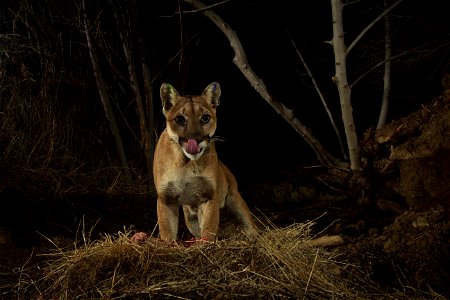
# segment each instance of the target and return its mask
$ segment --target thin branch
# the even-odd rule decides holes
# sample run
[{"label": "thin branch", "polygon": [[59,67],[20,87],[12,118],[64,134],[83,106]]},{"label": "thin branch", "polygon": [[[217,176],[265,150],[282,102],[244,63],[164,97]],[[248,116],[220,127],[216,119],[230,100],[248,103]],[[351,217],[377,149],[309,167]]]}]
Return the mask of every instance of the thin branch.
[{"label": "thin branch", "polygon": [[233,62],[249,82],[265,101],[283,117],[291,126],[296,132],[300,134],[317,155],[319,160],[324,166],[333,167],[337,165],[337,160],[328,152],[322,146],[309,131],[294,115],[292,110],[289,109],[281,103],[275,100],[269,93],[265,84],[262,79],[257,76],[253,71],[250,66],[247,59],[246,54],[241,43],[236,34],[224,20],[211,10],[203,10],[207,7],[201,1],[195,0],[184,0],[189,4],[198,9],[218,27],[225,35],[229,41],[232,48],[235,54]]},{"label": "thin branch", "polygon": [[350,88],[353,88],[357,83],[374,70],[379,67],[384,65],[386,62],[391,61],[398,58],[408,54],[411,52],[407,51],[400,54],[394,56],[390,56],[390,58],[389,59],[385,59],[382,61],[373,66],[361,75],[350,84]]},{"label": "thin branch", "polygon": [[327,113],[336,135],[338,139],[340,145],[341,151],[345,160],[347,160],[348,159],[345,151],[339,130],[334,120],[334,118],[317,83],[305,60],[304,59],[302,54],[298,49],[293,39],[288,31],[286,31],[289,38],[296,52],[300,59],[310,78],[313,83],[316,90]]},{"label": "thin branch", "polygon": [[374,25],[386,15],[399,4],[404,0],[398,0],[388,8],[381,14],[376,18],[367,26],[361,32],[348,47],[346,53],[347,56],[348,54],[359,41]]},{"label": "thin branch", "polygon": [[230,1],[231,0],[225,0],[214,4],[212,4],[201,9],[192,10],[188,11],[184,11],[182,12],[183,14],[190,13],[202,12],[208,10],[209,10],[217,6],[219,6],[226,3]]},{"label": "thin branch", "polygon": [[186,14],[202,12],[224,4],[230,1],[231,0],[225,0],[223,1],[206,6],[205,4],[205,7],[201,9],[189,10],[183,10],[181,11],[180,9],[173,14],[171,15],[162,16],[160,17],[167,18],[171,18],[177,15],[178,14]]},{"label": "thin branch", "polygon": [[[184,41],[183,30],[184,32],[183,25],[183,17],[181,13],[179,15],[179,19],[180,37],[180,48],[181,46],[180,52],[180,56],[178,66],[180,72],[181,69],[183,64],[184,58]],[[180,0],[177,0],[177,7],[178,11],[181,11],[181,5]]]}]

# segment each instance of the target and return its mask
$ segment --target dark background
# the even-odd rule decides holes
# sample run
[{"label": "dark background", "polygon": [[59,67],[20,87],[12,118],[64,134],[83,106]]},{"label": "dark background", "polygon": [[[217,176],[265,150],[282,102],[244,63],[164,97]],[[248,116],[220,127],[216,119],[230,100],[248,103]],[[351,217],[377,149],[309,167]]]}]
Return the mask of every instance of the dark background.
[{"label": "dark background", "polygon": [[[117,28],[115,14],[127,21],[137,63],[139,59],[147,61],[152,73],[152,82],[157,131],[161,131],[164,125],[159,99],[159,86],[164,82],[170,82],[180,93],[199,94],[211,81],[218,81],[222,88],[222,93],[217,134],[227,141],[218,145],[220,158],[243,180],[278,171],[296,172],[299,168],[317,164],[315,155],[302,139],[254,90],[232,62],[234,54],[227,39],[218,28],[204,16],[182,1],[136,1],[91,1],[87,3],[87,9],[103,70],[131,166],[145,169],[145,160],[139,142],[139,130],[133,95],[130,88],[127,68]],[[46,96],[64,120],[64,115],[74,123],[72,143],[74,152],[92,162],[99,153],[104,153],[110,161],[116,160],[115,148],[98,94],[83,30],[81,2],[42,1],[3,1],[1,5],[1,22],[4,76],[17,76],[23,65],[34,81],[28,87],[29,92],[41,98],[43,89],[50,91]],[[331,45],[327,43],[332,37],[331,9],[329,1],[274,1],[267,0],[239,1],[233,0],[214,7],[214,11],[224,19],[238,35],[248,56],[250,65],[258,76],[263,79],[273,97],[293,109],[296,117],[304,123],[332,154],[342,159],[337,139],[316,92],[286,33],[288,31],[304,56],[332,111],[345,142],[336,85],[330,80],[334,73],[334,59]],[[422,2],[405,0],[391,12],[393,55],[404,54],[392,62],[392,84],[389,120],[404,116],[441,93],[441,79],[448,65],[449,35],[449,19],[445,1]],[[352,100],[357,131],[360,138],[365,130],[376,125],[382,97],[383,81],[383,66],[374,70],[356,85],[352,92]],[[350,83],[384,58],[384,25],[382,20],[368,32],[348,56],[348,74]],[[383,11],[383,1],[365,0],[350,4],[343,10],[347,46],[376,17]],[[12,56],[10,51],[24,46],[24,51]],[[53,65],[56,75],[50,73],[45,63]],[[14,38],[14,45],[7,44],[6,35]],[[145,52],[138,48],[138,42],[145,46]],[[179,9],[187,12],[180,16]]]},{"label": "dark background", "polygon": [[[294,109],[295,114],[335,156],[342,158],[336,137],[318,96],[301,62],[292,46],[286,31],[290,33],[306,60],[321,89],[341,131],[344,140],[337,89],[331,78],[334,74],[334,59],[331,45],[324,42],[332,39],[331,10],[330,1],[309,1],[300,5],[295,1],[230,1],[214,9],[237,33],[246,51],[251,66],[257,75],[263,79],[272,95],[288,107]],[[227,39],[207,18],[196,12],[182,15],[181,23],[184,40],[191,41],[185,44],[186,63],[179,68],[176,61],[163,71],[160,81],[171,81],[182,93],[198,93],[213,80],[221,83],[223,94],[219,109],[220,119],[218,134],[226,138],[227,142],[219,147],[221,157],[239,175],[254,176],[270,169],[294,170],[300,166],[315,164],[315,155],[301,138],[253,89],[232,62],[233,53]],[[436,1],[426,4],[413,1],[404,1],[392,12],[393,55],[406,54],[392,63],[392,82],[390,119],[396,119],[418,108],[423,103],[440,94],[442,75],[448,61],[449,21],[444,8]],[[359,137],[367,128],[375,126],[378,119],[383,87],[383,66],[376,69],[363,79],[353,90],[354,115]],[[351,82],[384,58],[384,25],[383,20],[370,30],[348,57],[348,75]],[[383,9],[383,1],[359,1],[344,8],[344,22],[347,46]],[[152,44],[172,45],[171,55],[180,49],[180,24],[179,15],[168,18],[155,17],[155,25],[147,25],[161,34]],[[175,3],[163,8],[156,6],[148,10],[165,10],[155,15],[173,15]],[[174,33],[167,35],[165,30],[158,29],[171,27]],[[157,47],[159,51],[166,53],[166,47]],[[184,9],[191,10],[190,5],[182,5]]]},{"label": "dark background", "polygon": [[[379,281],[394,285],[397,292],[417,285],[403,281],[403,268],[428,291],[430,278],[436,277],[438,285],[448,295],[448,275],[444,266],[448,259],[448,215],[438,213],[449,198],[445,194],[447,143],[439,140],[435,145],[443,153],[428,158],[391,164],[392,168],[380,175],[376,170],[364,179],[375,179],[353,187],[347,172],[333,173],[319,167],[315,154],[306,143],[257,93],[232,62],[234,54],[226,37],[202,14],[180,0],[108,0],[86,1],[87,18],[114,115],[117,121],[131,173],[131,182],[124,178],[115,143],[99,95],[86,41],[82,0],[2,0],[0,4],[0,252],[0,275],[13,285],[0,288],[0,292],[15,290],[24,269],[49,279],[46,268],[30,268],[30,257],[55,249],[47,237],[62,237],[68,247],[82,240],[81,235],[92,228],[91,240],[129,228],[151,232],[156,228],[155,195],[142,143],[137,111],[119,31],[123,28],[129,42],[141,90],[145,87],[140,63],[145,62],[150,69],[153,104],[155,136],[163,130],[164,124],[159,97],[159,88],[163,82],[169,82],[182,94],[199,94],[212,81],[220,82],[222,91],[217,134],[226,140],[218,145],[219,155],[237,177],[239,188],[253,212],[276,226],[314,220],[319,221],[314,233],[339,234],[351,240],[343,251]],[[345,143],[337,89],[331,78],[334,74],[333,48],[326,42],[332,39],[331,1],[229,0],[213,8],[236,32],[245,50],[251,67],[265,83],[272,96],[293,111],[330,153],[342,160],[337,138],[319,98],[288,36],[288,31],[306,60],[328,103]],[[405,145],[407,141],[423,141],[422,132],[438,139],[445,137],[447,120],[435,111],[442,106],[442,78],[449,78],[450,20],[446,1],[404,1],[391,12],[393,62],[389,120],[399,119],[419,109],[423,116],[400,123],[406,133],[391,140],[374,161],[390,164],[388,146]],[[383,91],[383,69],[382,65],[369,73],[352,90],[352,103],[358,138],[377,124]],[[348,75],[350,83],[384,59],[384,25],[382,20],[366,34],[348,56]],[[350,1],[344,10],[344,31],[347,45],[384,10],[383,0]],[[422,218],[436,219],[436,225],[413,228],[415,213],[411,208],[417,202],[428,210],[416,214]],[[189,239],[186,228],[180,225],[180,239]],[[443,199],[432,199],[440,191]]]}]

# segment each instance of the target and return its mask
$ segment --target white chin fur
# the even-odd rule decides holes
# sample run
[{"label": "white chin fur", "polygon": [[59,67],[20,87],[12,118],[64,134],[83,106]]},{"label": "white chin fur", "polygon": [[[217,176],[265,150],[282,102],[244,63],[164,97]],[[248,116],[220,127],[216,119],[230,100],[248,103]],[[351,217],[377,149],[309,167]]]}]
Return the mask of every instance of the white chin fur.
[{"label": "white chin fur", "polygon": [[189,153],[182,147],[182,150],[186,157],[190,159],[191,160],[195,160],[199,158],[203,155],[204,149],[203,147],[200,152],[194,155]]}]

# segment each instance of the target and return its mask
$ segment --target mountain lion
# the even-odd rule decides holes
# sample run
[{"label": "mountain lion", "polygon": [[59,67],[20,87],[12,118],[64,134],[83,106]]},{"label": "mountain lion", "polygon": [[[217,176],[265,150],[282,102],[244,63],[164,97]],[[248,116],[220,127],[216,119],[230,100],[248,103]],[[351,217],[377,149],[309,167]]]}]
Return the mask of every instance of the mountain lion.
[{"label": "mountain lion", "polygon": [[220,85],[214,81],[198,96],[182,96],[168,83],[163,83],[160,89],[163,111],[166,121],[166,128],[162,133],[158,141],[155,151],[153,172],[157,195],[157,210],[160,239],[168,241],[176,240],[178,229],[179,205],[183,207],[185,222],[190,232],[199,240],[215,241],[219,224],[219,209],[227,205],[245,227],[247,232],[254,232],[255,226],[250,211],[238,191],[235,178],[226,166],[219,161],[213,140],[217,125],[216,108],[219,104],[221,92]]}]

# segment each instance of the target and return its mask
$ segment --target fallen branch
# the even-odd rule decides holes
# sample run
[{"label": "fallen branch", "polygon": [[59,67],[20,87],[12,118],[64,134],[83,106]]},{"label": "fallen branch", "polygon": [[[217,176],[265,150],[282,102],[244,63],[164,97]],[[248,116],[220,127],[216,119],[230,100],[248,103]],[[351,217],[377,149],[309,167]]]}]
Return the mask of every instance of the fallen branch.
[{"label": "fallen branch", "polygon": [[342,237],[338,235],[332,235],[330,236],[324,236],[308,241],[308,245],[314,247],[334,246],[336,246],[344,243],[344,241]]}]

